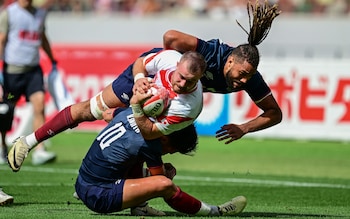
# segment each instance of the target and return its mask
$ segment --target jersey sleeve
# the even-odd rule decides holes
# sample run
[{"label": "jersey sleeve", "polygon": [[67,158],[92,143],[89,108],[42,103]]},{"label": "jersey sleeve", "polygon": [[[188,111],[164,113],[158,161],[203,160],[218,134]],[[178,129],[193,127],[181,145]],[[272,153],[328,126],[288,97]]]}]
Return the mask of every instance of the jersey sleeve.
[{"label": "jersey sleeve", "polygon": [[198,82],[196,90],[189,94],[180,94],[170,101],[172,102],[162,118],[158,118],[155,124],[158,129],[165,135],[167,135],[175,131],[177,131],[193,123],[196,118],[198,117],[202,110],[203,106],[203,102],[202,87],[200,82]]},{"label": "jersey sleeve", "polygon": [[244,89],[248,94],[254,102],[259,102],[263,99],[270,94],[271,94],[271,90],[267,84],[264,80],[261,74],[257,71],[248,81],[245,86]]},{"label": "jersey sleeve", "polygon": [[[161,122],[155,123],[155,124],[160,131],[161,131],[163,135],[168,135],[175,131],[181,130],[182,129],[190,125],[194,122],[194,119],[188,118],[184,118],[179,117],[175,118],[171,118],[174,120],[172,121],[168,119],[167,122],[168,123],[159,123]],[[180,123],[179,120],[182,120]],[[175,123],[170,123],[173,122]]]},{"label": "jersey sleeve", "polygon": [[180,59],[182,54],[174,50],[164,50],[157,53],[152,53],[147,55],[144,59],[143,63],[148,74],[149,75],[154,75],[159,71],[164,69],[168,69],[175,66]]}]

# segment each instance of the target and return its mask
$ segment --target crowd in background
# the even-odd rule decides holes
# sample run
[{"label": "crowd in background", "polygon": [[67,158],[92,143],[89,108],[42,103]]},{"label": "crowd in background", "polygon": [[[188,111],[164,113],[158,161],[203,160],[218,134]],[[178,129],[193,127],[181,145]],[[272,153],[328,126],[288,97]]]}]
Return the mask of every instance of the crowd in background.
[{"label": "crowd in background", "polygon": [[[204,16],[216,19],[236,18],[241,16],[246,15],[246,8],[247,0],[34,0],[34,5],[46,7],[51,11],[59,12],[63,13],[67,12],[72,13],[89,13],[110,14],[121,14],[135,16],[146,16],[164,14],[177,16]],[[279,8],[283,11],[283,15],[294,14],[309,14],[318,15],[341,16],[350,16],[350,0],[270,0],[269,3],[279,3]],[[5,5],[14,0],[3,0]],[[264,0],[259,1],[264,2]]]}]

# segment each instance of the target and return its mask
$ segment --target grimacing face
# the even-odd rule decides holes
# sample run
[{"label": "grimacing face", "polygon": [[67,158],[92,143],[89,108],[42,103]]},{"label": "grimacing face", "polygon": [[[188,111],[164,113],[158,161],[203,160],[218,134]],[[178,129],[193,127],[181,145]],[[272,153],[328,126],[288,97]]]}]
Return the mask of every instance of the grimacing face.
[{"label": "grimacing face", "polygon": [[233,57],[232,57],[227,60],[227,62],[224,68],[224,74],[226,81],[227,85],[232,89],[234,89],[238,88],[242,86],[254,75],[256,71],[251,64],[246,61],[241,62],[235,61]]},{"label": "grimacing face", "polygon": [[195,73],[190,73],[188,70],[187,65],[187,61],[183,62],[179,62],[177,63],[177,67],[173,74],[171,78],[171,82],[174,93],[175,92],[179,94],[182,94],[190,92],[196,87],[197,83],[202,76],[201,74]]}]

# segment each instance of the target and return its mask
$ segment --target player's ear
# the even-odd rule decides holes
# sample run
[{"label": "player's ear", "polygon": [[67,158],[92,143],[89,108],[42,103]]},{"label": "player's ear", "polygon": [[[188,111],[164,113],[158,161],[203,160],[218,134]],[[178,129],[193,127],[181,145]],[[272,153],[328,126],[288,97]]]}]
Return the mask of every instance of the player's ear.
[{"label": "player's ear", "polygon": [[227,61],[231,63],[233,63],[235,59],[234,55],[230,54],[232,55],[229,55]]}]

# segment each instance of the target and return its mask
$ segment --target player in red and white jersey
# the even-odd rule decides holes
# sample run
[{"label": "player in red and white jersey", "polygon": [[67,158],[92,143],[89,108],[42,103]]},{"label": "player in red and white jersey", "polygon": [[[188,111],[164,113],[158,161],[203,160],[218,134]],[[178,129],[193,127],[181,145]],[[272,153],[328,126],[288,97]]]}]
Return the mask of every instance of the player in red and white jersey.
[{"label": "player in red and white jersey", "polygon": [[[136,114],[136,121],[145,139],[152,139],[157,138],[163,135],[167,135],[173,132],[181,129],[193,123],[200,113],[202,109],[203,103],[202,86],[199,80],[202,76],[206,67],[206,64],[202,56],[196,52],[189,52],[182,54],[174,50],[165,50],[157,53],[152,53],[144,57],[138,58],[134,64],[133,71],[135,74],[135,80],[134,93],[139,92],[147,96],[148,85],[145,83],[148,79],[144,76],[154,77],[152,82],[158,87],[164,87],[170,92],[170,102],[169,107],[162,116],[158,117],[153,121],[147,117],[140,110],[140,115]],[[130,102],[135,114],[141,106],[142,99],[137,95],[133,95]]]}]

